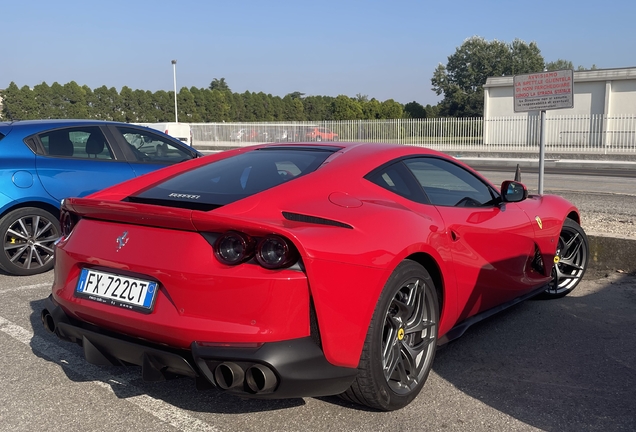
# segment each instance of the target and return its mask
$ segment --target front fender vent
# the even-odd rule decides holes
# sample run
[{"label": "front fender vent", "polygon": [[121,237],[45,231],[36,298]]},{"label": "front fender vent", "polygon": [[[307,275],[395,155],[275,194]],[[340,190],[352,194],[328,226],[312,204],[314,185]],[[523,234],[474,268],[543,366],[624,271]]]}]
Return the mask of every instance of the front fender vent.
[{"label": "front fender vent", "polygon": [[532,268],[532,269],[541,274],[545,275],[545,267],[542,255],[540,250],[538,246],[535,243],[535,254],[531,264]]},{"label": "front fender vent", "polygon": [[319,217],[300,214],[296,213],[288,212],[281,212],[285,219],[292,221],[308,223],[324,225],[340,227],[350,229],[354,229],[351,225],[333,220]]}]

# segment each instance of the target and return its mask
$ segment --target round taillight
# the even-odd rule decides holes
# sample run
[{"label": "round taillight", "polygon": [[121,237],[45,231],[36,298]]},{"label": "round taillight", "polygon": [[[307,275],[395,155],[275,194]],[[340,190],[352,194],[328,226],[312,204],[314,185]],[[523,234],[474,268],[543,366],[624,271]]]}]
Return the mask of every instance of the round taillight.
[{"label": "round taillight", "polygon": [[215,254],[218,260],[224,264],[229,265],[235,265],[243,262],[250,258],[253,251],[253,243],[250,238],[241,233],[231,231],[224,234],[215,241],[214,248]]},{"label": "round taillight", "polygon": [[76,215],[63,208],[60,213],[60,221],[61,235],[64,237],[69,236],[76,224],[77,224],[78,218]]},{"label": "round taillight", "polygon": [[256,249],[256,258],[260,265],[268,269],[282,268],[293,264],[297,258],[297,253],[295,248],[285,239],[279,236],[271,235],[261,239],[258,243]]}]

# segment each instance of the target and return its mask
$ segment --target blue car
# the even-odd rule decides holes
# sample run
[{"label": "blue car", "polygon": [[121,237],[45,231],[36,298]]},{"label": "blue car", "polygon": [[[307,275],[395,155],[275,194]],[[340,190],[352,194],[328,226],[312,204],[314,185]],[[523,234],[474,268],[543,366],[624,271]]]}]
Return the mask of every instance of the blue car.
[{"label": "blue car", "polygon": [[84,120],[36,120],[28,121],[0,122],[0,232],[3,248],[0,254],[0,269],[15,275],[30,275],[47,271],[53,267],[54,242],[60,237],[59,211],[60,201],[67,197],[80,197],[129,179],[172,164],[202,156],[199,152],[178,140],[158,131],[146,127],[116,122]]}]

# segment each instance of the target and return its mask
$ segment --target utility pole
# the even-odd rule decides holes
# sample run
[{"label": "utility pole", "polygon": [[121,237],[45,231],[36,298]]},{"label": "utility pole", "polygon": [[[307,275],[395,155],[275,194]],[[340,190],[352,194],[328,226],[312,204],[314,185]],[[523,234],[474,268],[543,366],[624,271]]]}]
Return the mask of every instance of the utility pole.
[{"label": "utility pole", "polygon": [[177,99],[177,95],[176,74],[176,68],[177,60],[172,60],[171,62],[173,66],[174,89],[174,95],[175,115],[175,122],[178,123]]}]

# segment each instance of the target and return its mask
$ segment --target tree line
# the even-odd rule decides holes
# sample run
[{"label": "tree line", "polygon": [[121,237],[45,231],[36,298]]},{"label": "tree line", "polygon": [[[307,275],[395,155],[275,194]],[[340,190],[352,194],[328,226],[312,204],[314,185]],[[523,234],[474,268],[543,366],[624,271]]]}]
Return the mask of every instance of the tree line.
[{"label": "tree line", "polygon": [[[544,70],[573,69],[573,62],[561,59],[551,62],[545,61],[536,43],[527,43],[518,39],[510,43],[496,40],[488,41],[481,37],[475,36],[465,40],[447,60],[446,64],[439,63],[430,81],[433,89],[442,99],[436,106],[422,105],[414,101],[404,105],[391,99],[381,101],[359,94],[355,97],[339,96],[308,96],[300,92],[293,92],[283,97],[247,91],[243,93],[232,92],[224,78],[214,78],[208,88],[184,87],[177,94],[178,116],[180,121],[189,123],[208,122],[248,122],[360,120],[444,117],[483,117],[484,97],[484,86],[488,77],[506,76],[537,72]],[[94,89],[71,82],[62,85],[54,82],[51,86],[44,82],[31,88],[27,86],[19,87],[13,82],[2,92],[3,108],[0,114],[3,120],[54,118],[79,118],[109,120],[137,123],[174,121],[174,92],[133,90],[125,85],[120,91],[104,86]],[[587,70],[580,65],[576,70]]]},{"label": "tree line", "polygon": [[[412,102],[404,105],[391,99],[380,101],[360,94],[353,98],[342,95],[336,97],[324,96],[306,96],[298,91],[282,97],[247,91],[243,93],[232,92],[222,78],[213,80],[208,88],[182,87],[177,95],[178,121],[188,123],[211,122],[257,122],[390,119],[435,117],[435,108]],[[131,89],[125,85],[120,91],[104,86],[94,89],[71,82],[63,85],[55,82],[50,86],[44,82],[31,88],[27,86],[18,87],[13,81],[2,93],[3,103],[2,120],[17,120],[59,118],[72,118],[110,120],[137,123],[169,122],[175,120],[174,103],[174,92],[161,90],[155,92]]]}]

